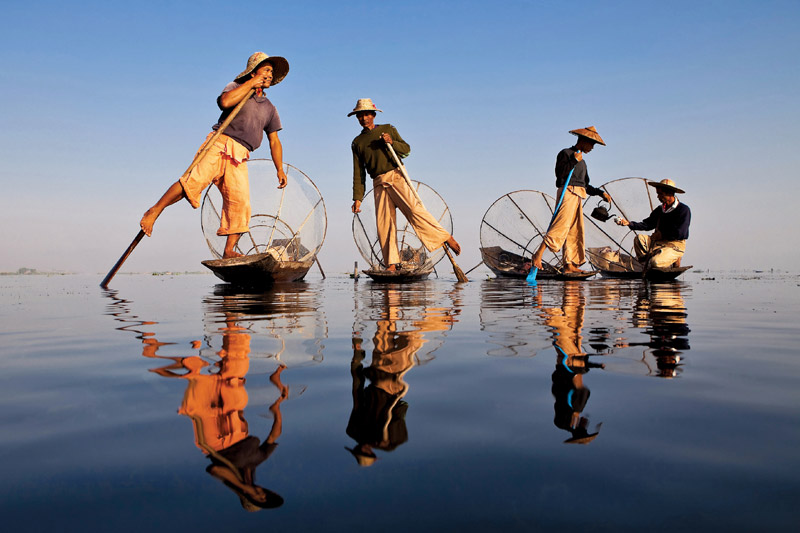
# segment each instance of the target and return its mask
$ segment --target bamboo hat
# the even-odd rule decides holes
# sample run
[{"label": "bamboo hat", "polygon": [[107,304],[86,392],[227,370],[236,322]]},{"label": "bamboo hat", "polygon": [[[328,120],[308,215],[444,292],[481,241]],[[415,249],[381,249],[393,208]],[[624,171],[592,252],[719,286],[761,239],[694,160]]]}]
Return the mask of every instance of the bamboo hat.
[{"label": "bamboo hat", "polygon": [[573,134],[580,137],[584,137],[596,143],[606,146],[606,144],[598,133],[594,126],[590,126],[588,127],[569,131],[569,133]]},{"label": "bamboo hat", "polygon": [[674,181],[669,179],[664,179],[659,182],[648,181],[648,185],[649,185],[657,189],[663,189],[670,192],[675,193],[685,193],[685,191],[681,189],[676,186]]},{"label": "bamboo hat", "polygon": [[347,116],[351,116],[361,111],[365,111],[382,112],[382,110],[378,109],[375,105],[370,98],[365,98],[361,99],[358,99],[355,107]]},{"label": "bamboo hat", "polygon": [[242,79],[248,76],[257,69],[262,63],[267,62],[271,64],[273,68],[273,79],[270,85],[273,86],[278,84],[285,78],[289,71],[289,63],[285,58],[278,56],[269,56],[262,52],[256,52],[249,57],[245,70],[235,77],[235,81],[239,82],[243,81]]}]

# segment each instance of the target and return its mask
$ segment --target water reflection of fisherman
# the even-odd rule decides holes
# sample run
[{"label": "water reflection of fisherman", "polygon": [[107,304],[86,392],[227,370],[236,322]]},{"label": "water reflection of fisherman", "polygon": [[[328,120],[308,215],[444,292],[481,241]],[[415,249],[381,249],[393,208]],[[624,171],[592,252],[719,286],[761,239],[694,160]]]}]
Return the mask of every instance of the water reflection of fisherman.
[{"label": "water reflection of fisherman", "polygon": [[[245,328],[237,327],[235,320],[229,318],[223,333],[222,349],[218,353],[220,360],[214,365],[218,369],[212,373],[200,373],[210,364],[199,356],[172,358],[173,364],[151,370],[161,376],[186,379],[188,383],[179,413],[192,418],[196,445],[212,460],[206,471],[237,494],[244,509],[251,511],[277,507],[284,503],[281,496],[255,483],[255,469],[268,458],[277,446],[276,441],[282,430],[281,402],[288,397],[289,389],[279,381],[284,366],[280,364],[270,377],[270,381],[280,392],[278,399],[270,406],[273,422],[269,435],[262,443],[258,437],[250,435],[244,412],[248,399],[245,383],[249,367],[250,335]],[[145,340],[144,356],[154,357],[160,343]]]},{"label": "water reflection of fisherman", "polygon": [[[409,388],[404,379],[405,374],[419,362],[418,352],[426,342],[422,332],[448,330],[455,321],[450,313],[439,310],[425,309],[423,317],[413,322],[411,331],[397,331],[398,307],[389,304],[383,318],[377,320],[371,364],[365,368],[364,363],[366,355],[359,332],[353,331],[353,358],[351,365],[353,407],[346,432],[357,444],[352,448],[347,448],[354,456],[360,466],[371,466],[378,458],[374,450],[391,451],[409,440],[405,419],[408,405],[403,399]],[[392,291],[388,291],[386,301],[392,301]]]},{"label": "water reflection of fisherman", "polygon": [[591,392],[583,381],[583,376],[592,368],[603,368],[603,365],[590,362],[582,347],[582,330],[584,322],[585,300],[580,283],[568,281],[563,286],[563,299],[561,308],[542,308],[546,315],[545,322],[551,329],[553,334],[553,344],[557,357],[555,370],[552,375],[552,386],[551,391],[554,397],[554,423],[556,427],[571,432],[571,437],[565,443],[589,444],[598,435],[601,424],[597,425],[593,431],[589,430],[589,418],[583,414]]},{"label": "water reflection of fisherman", "polygon": [[681,372],[683,352],[689,350],[688,334],[690,330],[688,326],[686,309],[679,285],[671,283],[664,284],[649,284],[644,286],[637,300],[632,320],[634,326],[646,328],[645,332],[651,338],[645,342],[617,342],[616,347],[645,346],[650,347],[650,353],[656,360],[656,371],[652,374],[664,378],[675,378]]}]

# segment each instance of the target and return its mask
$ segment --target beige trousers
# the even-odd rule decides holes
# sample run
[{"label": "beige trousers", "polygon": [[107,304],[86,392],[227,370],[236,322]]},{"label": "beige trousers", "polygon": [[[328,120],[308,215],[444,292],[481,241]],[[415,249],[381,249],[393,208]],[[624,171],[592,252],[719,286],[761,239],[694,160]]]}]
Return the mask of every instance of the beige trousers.
[{"label": "beige trousers", "polygon": [[665,241],[655,241],[648,235],[637,235],[634,241],[634,251],[639,262],[645,263],[650,256],[650,266],[660,268],[668,268],[676,261],[682,257],[685,251],[685,240]]},{"label": "beige trousers", "polygon": [[396,209],[399,208],[414,230],[417,236],[425,247],[430,251],[437,249],[450,238],[450,235],[424,207],[418,203],[414,192],[408,185],[400,171],[396,169],[379,176],[373,180],[373,190],[376,213],[376,222],[378,235],[381,245],[384,264],[388,265],[400,263],[396,235]]},{"label": "beige trousers", "polygon": [[[544,239],[544,243],[553,253],[557,253],[564,247],[564,264],[570,263],[579,266],[585,262],[584,226],[582,207],[582,200],[588,197],[584,187],[569,186],[566,191],[561,205]],[[561,188],[557,192],[557,198],[561,197]]]}]

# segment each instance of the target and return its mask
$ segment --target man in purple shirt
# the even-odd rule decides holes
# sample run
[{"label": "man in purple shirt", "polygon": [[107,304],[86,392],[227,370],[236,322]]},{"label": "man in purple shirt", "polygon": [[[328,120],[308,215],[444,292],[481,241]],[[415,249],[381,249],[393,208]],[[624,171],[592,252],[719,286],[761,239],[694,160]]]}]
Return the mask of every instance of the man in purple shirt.
[{"label": "man in purple shirt", "polygon": [[[287,59],[277,56],[270,57],[262,52],[255,52],[248,60],[246,69],[224,88],[216,103],[223,112],[212,129],[217,130],[236,106],[255,89],[253,94],[230,123],[214,144],[187,174],[170,186],[158,202],[145,213],[140,222],[141,229],[150,237],[154,223],[164,209],[185,197],[194,208],[199,207],[203,191],[213,182],[218,187],[222,195],[223,201],[220,225],[217,234],[227,236],[223,259],[241,256],[235,249],[241,235],[249,230],[249,222],[251,214],[247,168],[246,162],[251,152],[259,147],[266,132],[280,188],[286,187],[287,178],[283,169],[282,148],[277,132],[282,129],[278,111],[265,95],[265,89],[278,84],[288,74],[289,66]],[[213,131],[206,140],[213,136]]]}]

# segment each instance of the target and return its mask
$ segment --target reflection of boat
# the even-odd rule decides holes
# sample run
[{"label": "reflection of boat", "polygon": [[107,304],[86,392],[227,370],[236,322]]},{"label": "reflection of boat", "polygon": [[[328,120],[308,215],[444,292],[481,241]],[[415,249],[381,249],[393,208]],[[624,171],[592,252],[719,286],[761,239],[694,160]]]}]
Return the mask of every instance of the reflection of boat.
[{"label": "reflection of boat", "polygon": [[[530,259],[542,240],[552,218],[555,199],[540,191],[520,190],[506,194],[495,201],[486,212],[482,220],[480,229],[481,255],[484,263],[497,277],[526,278],[531,266]],[[560,259],[548,249],[543,258],[543,266],[537,274],[537,279],[549,279],[566,280],[585,279],[596,274],[596,272],[587,272],[572,274],[562,274],[560,267]]]},{"label": "reflection of boat", "polygon": [[[692,267],[649,268],[643,273],[644,267],[636,258],[633,252],[633,242],[637,235],[641,233],[626,226],[619,226],[614,223],[592,217],[591,212],[596,208],[590,202],[591,197],[584,202],[583,208],[588,261],[605,277],[629,279],[646,279],[652,281],[670,281]],[[656,194],[656,190],[648,185],[648,179],[632,177],[611,181],[600,187],[612,197],[612,209],[618,211],[620,215],[628,220],[644,220],[659,203]]]},{"label": "reflection of boat", "polygon": [[[383,264],[383,254],[378,234],[375,214],[374,195],[368,190],[360,207],[361,212],[354,215],[352,225],[353,236],[360,253],[371,267],[362,271],[375,281],[390,283],[410,282],[426,279],[434,270],[435,265],[446,255],[441,247],[429,252],[419,239],[410,223],[406,220],[399,208],[396,213],[396,239],[401,262],[400,270],[393,272],[385,270],[387,266]],[[448,206],[437,192],[422,182],[411,180],[420,199],[427,210],[449,234],[453,233],[452,217]]]},{"label": "reflection of boat", "polygon": [[242,287],[265,287],[274,282],[302,280],[313,264],[324,240],[327,222],[324,203],[319,191],[311,180],[295,167],[285,164],[284,169],[288,178],[288,185],[283,189],[275,189],[270,175],[274,170],[271,160],[266,159],[249,161],[252,210],[248,232],[242,235],[236,249],[243,257],[222,259],[226,236],[217,235],[216,231],[220,224],[221,196],[216,187],[209,187],[204,198],[202,209],[202,227],[208,245],[215,259],[203,261],[203,265],[212,270],[217,277],[229,283]]}]

